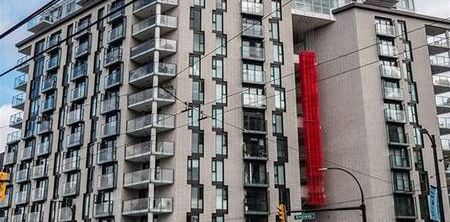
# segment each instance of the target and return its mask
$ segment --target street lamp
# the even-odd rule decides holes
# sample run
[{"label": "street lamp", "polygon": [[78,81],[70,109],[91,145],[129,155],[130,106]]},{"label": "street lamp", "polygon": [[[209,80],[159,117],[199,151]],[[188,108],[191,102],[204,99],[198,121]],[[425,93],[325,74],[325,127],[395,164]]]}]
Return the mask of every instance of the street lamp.
[{"label": "street lamp", "polygon": [[431,146],[433,150],[434,162],[435,171],[436,177],[436,184],[439,201],[440,209],[441,221],[445,221],[445,217],[443,207],[442,191],[440,174],[439,165],[439,161],[437,153],[437,148],[435,135],[431,135],[427,129],[422,128],[420,131],[422,132],[420,133],[427,135],[431,142]]},{"label": "street lamp", "polygon": [[367,222],[366,208],[365,203],[365,198],[363,190],[361,185],[357,178],[349,171],[343,168],[335,167],[330,167],[328,168],[320,168],[317,170],[321,171],[336,170],[341,171],[351,176],[357,184],[359,188],[361,197],[361,204],[359,208],[362,212],[362,216],[363,222]]}]

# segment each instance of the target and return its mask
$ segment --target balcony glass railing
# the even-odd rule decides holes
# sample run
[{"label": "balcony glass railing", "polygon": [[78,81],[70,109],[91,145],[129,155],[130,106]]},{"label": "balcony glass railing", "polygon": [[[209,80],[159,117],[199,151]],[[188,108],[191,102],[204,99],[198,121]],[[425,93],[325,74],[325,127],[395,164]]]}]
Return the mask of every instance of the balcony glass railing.
[{"label": "balcony glass railing", "polygon": [[403,110],[391,109],[386,108],[385,111],[385,117],[386,121],[397,122],[404,123],[406,122],[406,118],[405,113]]},{"label": "balcony glass railing", "polygon": [[42,178],[47,176],[47,165],[45,164],[39,164],[41,165],[37,165],[33,167],[32,174],[32,179],[37,179]]},{"label": "balcony glass railing", "polygon": [[134,106],[134,105],[142,103],[146,101],[150,101],[167,100],[174,102],[175,98],[171,95],[175,95],[175,90],[166,90],[159,88],[151,88],[128,96],[128,106]]},{"label": "balcony glass railing", "polygon": [[259,132],[263,133],[267,131],[266,125],[267,125],[265,120],[249,118],[244,117],[244,128],[246,132]]},{"label": "balcony glass railing", "polygon": [[382,64],[380,66],[380,72],[382,77],[398,79],[401,79],[401,72],[399,67],[386,65]]},{"label": "balcony glass railing", "polygon": [[15,151],[11,151],[9,152],[5,152],[4,155],[3,161],[3,165],[9,165],[15,163],[16,157],[16,153]]},{"label": "balcony glass railing", "polygon": [[43,141],[45,142],[41,142],[37,147],[36,152],[36,156],[40,156],[49,154],[50,152],[50,141]]},{"label": "balcony glass railing", "polygon": [[14,126],[21,124],[23,121],[23,112],[18,113],[14,114],[10,117],[9,127]]},{"label": "balcony glass railing", "polygon": [[47,91],[56,89],[57,79],[57,78],[58,77],[54,76],[48,79],[43,79],[41,91],[42,93],[47,92]]},{"label": "balcony glass railing", "polygon": [[146,116],[138,117],[138,118],[127,121],[127,131],[130,132],[136,131],[150,127],[174,128],[175,119],[176,118],[172,115],[159,114],[155,116],[155,114],[151,114]]},{"label": "balcony glass railing", "polygon": [[15,200],[16,204],[23,204],[28,202],[29,196],[29,191],[27,190],[23,190],[25,191],[20,191],[14,194],[15,198],[16,196]]},{"label": "balcony glass railing", "polygon": [[265,56],[264,55],[264,48],[262,47],[246,46],[242,46],[242,58],[246,59],[259,60],[264,60]]},{"label": "balcony glass railing", "polygon": [[397,49],[395,46],[391,45],[382,44],[378,44],[379,55],[389,57],[396,57],[398,56]]},{"label": "balcony glass railing", "polygon": [[19,131],[15,131],[17,132],[14,132],[7,134],[7,144],[15,143],[20,141],[21,139],[21,132]]},{"label": "balcony glass railing", "polygon": [[317,13],[328,15],[330,15],[332,9],[342,6],[352,1],[348,0],[312,0],[314,1],[308,0],[295,0],[295,8],[299,10]]},{"label": "balcony glass railing", "polygon": [[162,156],[173,156],[174,154],[174,143],[172,142],[157,142],[155,147],[152,146],[152,142],[149,141],[145,142],[125,147],[125,158],[128,159],[144,156],[152,154]]},{"label": "balcony glass railing", "polygon": [[175,76],[177,71],[176,66],[175,64],[171,64],[161,63],[155,64],[151,63],[143,66],[137,69],[130,72],[129,77],[129,82],[131,83],[140,79],[141,79],[155,75],[160,75],[164,76],[173,77]]},{"label": "balcony glass railing", "polygon": [[158,38],[160,39],[151,39],[136,46],[131,49],[131,57],[135,57],[144,53],[149,52],[152,50],[173,51],[175,51],[177,46],[177,41],[173,40]]},{"label": "balcony glass railing", "polygon": [[122,82],[122,69],[118,70],[116,70],[111,73],[105,77],[104,88],[107,89],[111,88],[112,87],[120,85]]},{"label": "balcony glass railing", "polygon": [[442,129],[450,129],[450,118],[448,117],[440,117],[438,118],[439,126]]},{"label": "balcony glass railing", "polygon": [[250,172],[245,172],[244,175],[244,184],[247,186],[267,186],[268,184],[268,173],[266,172],[256,172],[248,173]]},{"label": "balcony glass railing", "polygon": [[78,87],[77,87],[73,89],[72,88],[71,95],[71,100],[72,102],[75,101],[82,99],[86,97],[86,85],[82,85]]},{"label": "balcony glass railing", "polygon": [[52,131],[52,119],[48,119],[50,120],[43,120],[39,123],[38,128],[38,133],[41,134],[47,133]]},{"label": "balcony glass railing", "polygon": [[119,101],[117,97],[110,97],[112,98],[105,99],[101,101],[101,111],[100,109],[101,114],[104,114],[118,109],[119,104],[118,103]]},{"label": "balcony glass railing", "polygon": [[86,77],[87,75],[88,65],[84,63],[80,64],[78,64],[73,66],[72,71],[71,79],[72,81],[82,77]]},{"label": "balcony glass railing", "polygon": [[411,164],[409,157],[407,156],[394,155],[390,155],[389,157],[390,163],[390,167],[394,169],[408,169],[411,167],[410,162]]},{"label": "balcony glass railing", "polygon": [[61,209],[60,207],[59,214],[59,222],[67,222],[72,221],[73,215],[74,212],[73,212],[71,207],[62,207]]},{"label": "balcony glass railing", "polygon": [[81,132],[78,132],[71,134],[67,137],[65,142],[66,148],[75,147],[73,146],[78,146],[82,145],[83,141],[83,133]]},{"label": "balcony glass railing", "polygon": [[433,36],[427,36],[427,41],[429,45],[431,45],[441,47],[449,47],[449,41],[447,37],[446,37],[444,33],[443,35]]},{"label": "balcony glass railing", "polygon": [[21,183],[29,180],[29,169],[21,169],[23,170],[18,170],[15,175],[15,182],[17,183]]},{"label": "balcony glass railing", "polygon": [[74,52],[75,50],[74,56],[77,58],[84,55],[88,54],[90,50],[90,43],[91,42],[87,41],[80,44],[81,45],[76,46]]},{"label": "balcony glass railing", "polygon": [[20,150],[20,160],[27,160],[32,158],[34,153],[33,150],[34,152],[34,146],[28,146],[21,149]]},{"label": "balcony glass railing", "polygon": [[104,217],[111,216],[113,215],[113,211],[114,203],[113,201],[106,201],[108,202],[96,203],[95,206],[94,217]]},{"label": "balcony glass railing", "polygon": [[97,154],[97,164],[99,164],[108,163],[116,160],[116,147],[110,147],[108,148],[98,149]]},{"label": "balcony glass railing", "polygon": [[433,84],[436,86],[450,87],[450,78],[445,76],[443,76],[433,75]]},{"label": "balcony glass railing", "polygon": [[450,108],[450,97],[440,96],[436,96],[436,103],[437,107],[439,107]]},{"label": "balcony glass railing", "polygon": [[258,212],[261,213],[267,213],[269,210],[268,204],[268,200],[261,197],[262,198],[252,197],[246,197],[244,201],[244,208],[246,213]]},{"label": "balcony glass railing", "polygon": [[77,195],[79,190],[79,184],[77,180],[72,180],[74,181],[65,182],[63,183],[62,190],[62,196],[68,196]]},{"label": "balcony glass railing", "polygon": [[27,60],[30,58],[28,55],[26,55],[22,57],[17,60],[17,64],[19,67],[18,66],[17,70],[21,70],[22,72],[26,72],[27,74],[30,63],[31,62]]},{"label": "balcony glass railing", "polygon": [[390,132],[392,133],[388,133],[388,142],[389,144],[400,145],[405,145],[409,144],[409,141],[408,134],[399,132]]},{"label": "balcony glass railing", "polygon": [[255,70],[243,69],[242,73],[243,77],[242,81],[246,83],[261,84],[265,84],[265,77],[264,71],[260,70]]},{"label": "balcony glass railing", "polygon": [[262,25],[255,23],[254,24],[248,23],[243,23],[241,27],[242,33],[242,35],[247,36],[261,38],[265,37],[264,36],[264,29]]},{"label": "balcony glass railing", "polygon": [[113,122],[106,123],[102,125],[102,137],[106,137],[113,136],[118,134],[118,125],[117,121],[113,121]]},{"label": "balcony glass railing", "polygon": [[79,109],[74,110],[67,113],[67,125],[70,125],[75,123],[80,122],[84,120],[84,110],[83,108],[79,108]]},{"label": "balcony glass railing", "polygon": [[147,29],[153,28],[157,26],[169,27],[176,28],[177,26],[177,17],[170,16],[164,15],[155,15],[137,23],[133,25],[133,35],[137,34]]},{"label": "balcony glass railing", "polygon": [[140,199],[136,199],[123,201],[123,205],[122,211],[123,215],[127,215],[130,214],[143,212],[162,213],[168,213],[172,212],[173,209],[172,198],[144,198]]},{"label": "balcony glass railing", "polygon": [[108,66],[112,64],[114,64],[118,62],[122,61],[122,49],[120,48],[114,48],[111,50],[106,52],[105,55],[105,59],[104,66]]},{"label": "balcony glass railing", "polygon": [[247,93],[243,93],[242,96],[243,107],[260,108],[266,108],[266,96],[264,95],[253,94]]},{"label": "balcony glass railing", "polygon": [[18,107],[23,106],[25,102],[25,97],[24,99],[25,95],[23,94],[18,94],[14,96],[13,95],[12,102],[12,107],[14,108]]},{"label": "balcony glass railing", "polygon": [[383,24],[378,23],[375,25],[376,29],[376,33],[379,35],[390,36],[394,37],[396,36],[395,27],[393,25]]},{"label": "balcony glass railing", "polygon": [[110,43],[123,38],[125,37],[125,29],[123,25],[121,25],[109,31],[108,35],[108,39],[109,43]]},{"label": "balcony glass railing", "polygon": [[242,0],[241,3],[241,12],[243,13],[262,16],[264,12],[264,7],[262,3],[252,2],[253,1]]},{"label": "balcony glass railing", "polygon": [[443,150],[445,150],[450,151],[450,139],[441,139],[441,142]]},{"label": "balcony glass railing", "polygon": [[156,4],[158,2],[162,4],[167,4],[176,5],[178,4],[178,0],[137,0],[133,5],[133,11],[137,11],[142,9],[148,6]]},{"label": "balcony glass railing", "polygon": [[125,173],[124,178],[124,187],[134,186],[137,185],[150,183],[150,170],[148,169],[144,169],[146,170],[142,170],[134,172],[129,173]]},{"label": "balcony glass railing", "polygon": [[77,34],[79,32],[85,31],[83,30],[87,30],[91,23],[90,24],[90,20],[85,20],[81,22],[79,22],[77,23],[76,30]]},{"label": "balcony glass railing", "polygon": [[116,179],[115,181],[116,175],[115,173],[108,173],[110,174],[105,174],[99,175],[98,180],[98,184],[97,186],[99,190],[102,190],[115,188],[116,184]]},{"label": "balcony glass railing", "polygon": [[15,89],[19,89],[27,85],[27,75],[21,75],[17,77],[16,76],[14,83],[14,87]]},{"label": "balcony glass railing", "polygon": [[31,200],[34,201],[41,201],[46,199],[47,193],[47,187],[39,187],[41,188],[36,188],[32,189],[32,195]]},{"label": "balcony glass railing", "polygon": [[49,38],[47,42],[47,49],[49,49],[59,45],[59,43],[61,38],[58,34],[58,36],[54,36]]},{"label": "balcony glass railing", "polygon": [[60,58],[58,54],[57,56],[52,56],[52,57],[48,59],[47,64],[47,70],[51,70],[56,68],[59,67],[60,62]]},{"label": "balcony glass railing", "polygon": [[267,159],[267,151],[265,146],[261,146],[259,145],[246,143],[245,146],[245,148],[243,152],[244,158],[248,158],[252,159],[256,158],[257,159]]},{"label": "balcony glass railing", "polygon": [[384,98],[387,99],[399,100],[403,100],[403,90],[399,88],[384,87]]},{"label": "balcony glass railing", "polygon": [[430,56],[430,61],[431,65],[446,67],[450,67],[450,57],[444,56]]},{"label": "balcony glass railing", "polygon": [[49,97],[42,102],[42,105],[41,112],[45,112],[50,111],[54,109],[55,109],[55,104],[56,106],[55,101],[56,103],[55,98],[54,96],[51,96]]},{"label": "balcony glass railing", "polygon": [[49,15],[40,15],[35,17],[27,23],[27,29],[30,30],[34,29],[35,28],[40,24],[46,23],[49,24],[53,24],[53,23],[55,19]]},{"label": "balcony glass railing", "polygon": [[80,160],[79,156],[74,156],[72,157],[68,157],[63,159],[62,170],[64,173],[67,172],[78,170],[79,170],[80,166]]},{"label": "balcony glass railing", "polygon": [[108,18],[108,21],[113,21],[113,20],[118,18],[124,15],[125,13],[125,8],[119,9],[120,8],[124,6],[123,2],[119,4],[109,5],[108,10],[108,14],[111,13]]}]

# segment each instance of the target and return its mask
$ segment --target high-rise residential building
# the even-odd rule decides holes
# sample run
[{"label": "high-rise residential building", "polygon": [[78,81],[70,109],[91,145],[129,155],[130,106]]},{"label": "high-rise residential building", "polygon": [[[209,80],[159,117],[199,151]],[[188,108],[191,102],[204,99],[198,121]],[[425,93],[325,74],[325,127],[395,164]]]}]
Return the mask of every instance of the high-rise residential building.
[{"label": "high-rise residential building", "polygon": [[[445,141],[446,127],[447,97],[434,95],[450,91],[449,21],[415,14],[413,0],[356,2],[348,0],[104,0],[67,0],[59,2],[31,21],[27,28],[34,34],[16,44],[20,52],[34,59],[19,59],[21,76],[17,78],[14,88],[22,92],[13,98],[12,106],[21,111],[11,117],[10,126],[19,130],[8,136],[3,162],[4,170],[11,173],[6,199],[0,202],[0,221],[160,221],[164,222],[231,221],[260,222],[276,221],[276,209],[279,203],[286,204],[288,212],[314,207],[358,206],[359,196],[351,179],[336,172],[324,172],[326,205],[312,206],[308,204],[308,176],[304,171],[309,162],[303,144],[309,137],[299,137],[303,131],[302,108],[296,103],[303,98],[299,87],[298,54],[303,50],[313,51],[317,57],[322,130],[323,166],[340,166],[351,170],[361,182],[367,199],[367,214],[369,221],[430,221],[428,191],[435,183],[434,163],[429,141],[421,135],[421,127]],[[318,213],[318,221],[360,221],[360,212]],[[450,220],[450,213],[444,162],[440,161],[444,215]],[[448,145],[438,143],[439,160]]]}]

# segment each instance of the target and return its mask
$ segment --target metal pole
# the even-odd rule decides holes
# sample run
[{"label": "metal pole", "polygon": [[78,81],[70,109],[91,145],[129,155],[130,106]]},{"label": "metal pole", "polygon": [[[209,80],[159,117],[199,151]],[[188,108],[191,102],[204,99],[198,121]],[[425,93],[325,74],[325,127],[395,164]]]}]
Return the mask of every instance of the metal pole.
[{"label": "metal pole", "polygon": [[362,212],[362,220],[363,222],[367,222],[367,216],[366,211],[365,198],[363,190],[361,185],[358,179],[349,171],[343,168],[333,167],[329,167],[331,168],[326,168],[324,169],[334,170],[338,170],[346,173],[352,177],[357,184],[360,191],[361,198],[361,202],[360,209]]},{"label": "metal pole", "polygon": [[439,200],[440,209],[440,213],[441,221],[446,222],[444,213],[443,204],[442,190],[440,174],[439,165],[439,161],[437,151],[437,147],[436,142],[435,135],[430,135],[427,131],[427,134],[429,137],[431,141],[433,151],[434,159],[434,163],[436,178],[437,189]]}]

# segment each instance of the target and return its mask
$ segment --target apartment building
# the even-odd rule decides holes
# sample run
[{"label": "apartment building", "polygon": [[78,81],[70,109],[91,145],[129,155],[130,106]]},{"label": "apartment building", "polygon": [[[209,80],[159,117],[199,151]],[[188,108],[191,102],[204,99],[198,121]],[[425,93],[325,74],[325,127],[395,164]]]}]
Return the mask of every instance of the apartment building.
[{"label": "apartment building", "polygon": [[[450,89],[446,75],[449,70],[449,38],[450,23],[436,18],[415,14],[413,0],[390,1],[302,0],[218,0],[214,1],[132,0],[62,1],[34,19],[27,28],[34,34],[16,45],[24,56],[39,56],[23,64],[27,57],[19,60],[21,74],[15,82],[15,89],[22,92],[13,98],[12,106],[20,111],[11,117],[10,126],[19,130],[8,136],[3,167],[11,176],[6,199],[0,203],[0,221],[240,221],[253,222],[276,221],[276,205],[286,203],[288,211],[308,208],[305,168],[309,162],[304,157],[302,130],[302,112],[296,101],[302,97],[298,87],[298,53],[304,50],[315,51],[318,65],[324,166],[343,166],[352,170],[362,184],[366,195],[369,221],[429,221],[427,194],[430,185],[435,185],[434,165],[430,143],[419,131],[423,127],[444,140],[438,145],[440,158],[446,148],[446,113],[449,106],[445,94]],[[325,173],[326,207],[356,206],[360,198],[349,177],[331,171]],[[360,221],[361,215],[356,212],[319,213],[317,221]],[[445,218],[450,219],[448,198],[444,198]],[[445,178],[444,165],[441,161],[441,178]]]},{"label": "apartment building", "polygon": [[[19,51],[27,56],[40,55],[17,69],[25,74],[17,79],[15,88],[22,92],[13,98],[13,107],[22,111],[11,117],[11,126],[20,130],[8,136],[4,167],[12,176],[7,198],[0,207],[2,221],[224,221],[230,220],[249,221],[274,221],[278,202],[286,203],[289,209],[300,209],[300,173],[297,132],[296,117],[295,76],[271,83],[269,73],[294,73],[294,64],[285,62],[284,52],[293,47],[291,24],[291,13],[278,11],[267,18],[263,17],[276,9],[281,10],[281,1],[237,1],[117,0],[113,1],[64,1],[31,22],[28,29],[35,34],[17,44]],[[242,31],[242,35],[228,42],[235,35]]]}]

